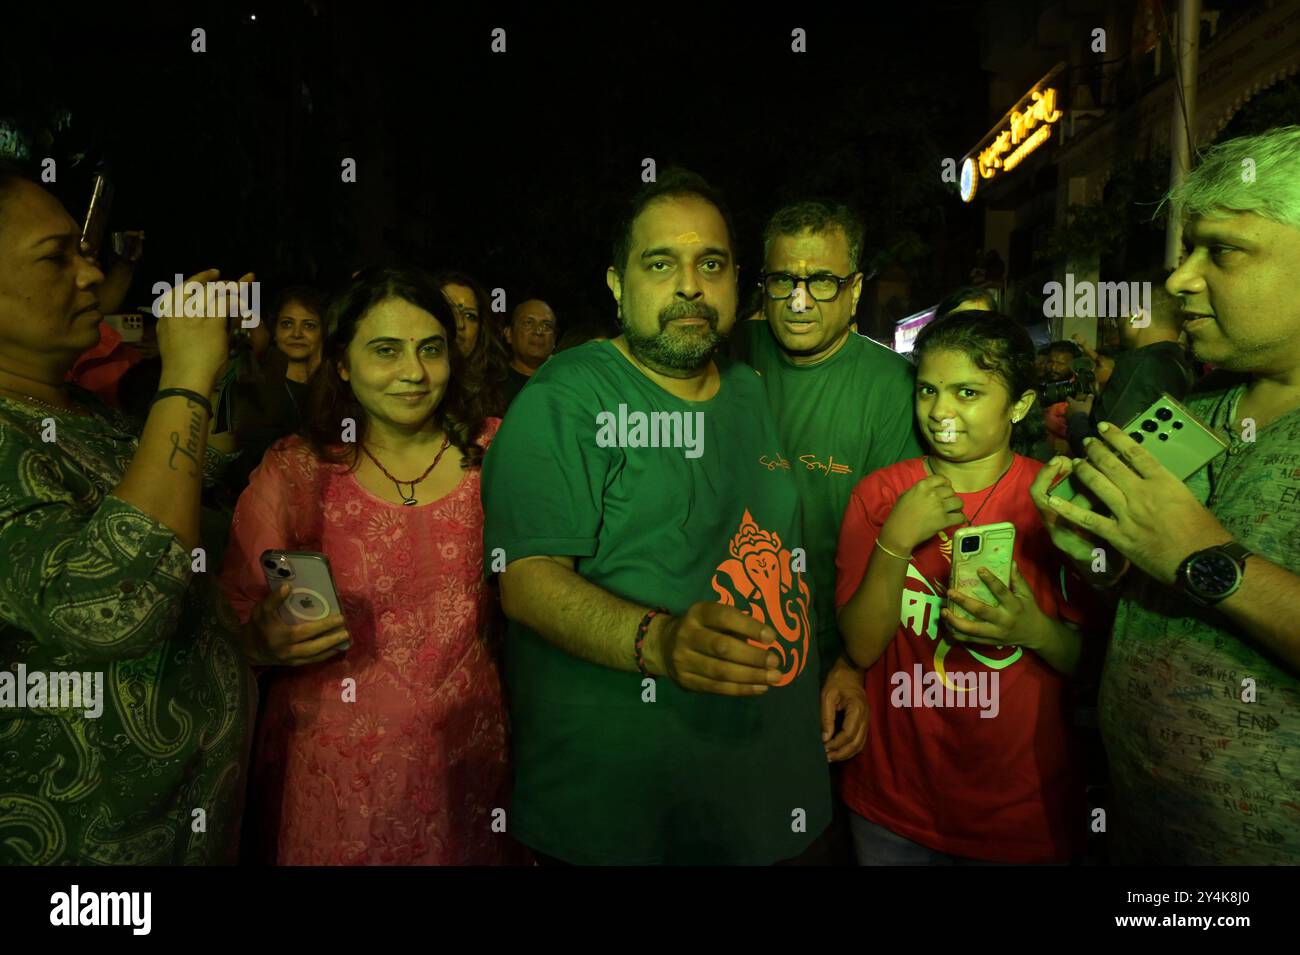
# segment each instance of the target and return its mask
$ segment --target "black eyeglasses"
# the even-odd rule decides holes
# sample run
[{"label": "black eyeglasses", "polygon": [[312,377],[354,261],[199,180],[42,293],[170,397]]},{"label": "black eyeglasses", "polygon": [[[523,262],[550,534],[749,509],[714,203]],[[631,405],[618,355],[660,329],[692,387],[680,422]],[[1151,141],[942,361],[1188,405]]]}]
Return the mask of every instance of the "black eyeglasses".
[{"label": "black eyeglasses", "polygon": [[837,298],[845,284],[849,283],[857,273],[844,277],[840,277],[830,273],[819,273],[809,276],[798,276],[784,272],[771,272],[760,275],[760,282],[767,296],[774,300],[784,300],[792,296],[799,284],[803,283],[812,299],[819,302],[829,302]]}]

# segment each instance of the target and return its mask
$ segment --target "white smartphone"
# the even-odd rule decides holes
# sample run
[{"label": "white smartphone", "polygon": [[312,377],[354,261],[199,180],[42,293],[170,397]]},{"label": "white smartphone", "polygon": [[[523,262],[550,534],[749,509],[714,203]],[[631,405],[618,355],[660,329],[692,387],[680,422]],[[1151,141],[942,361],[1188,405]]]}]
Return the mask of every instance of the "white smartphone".
[{"label": "white smartphone", "polygon": [[288,598],[279,609],[281,620],[290,625],[316,621],[342,612],[327,556],[321,553],[268,550],[261,555],[261,566],[271,592],[275,593],[282,584],[289,583],[292,589]]},{"label": "white smartphone", "polygon": [[[951,576],[949,589],[960,589],[991,605],[997,604],[997,599],[977,573],[980,568],[988,569],[1006,587],[1011,588],[1011,574],[1016,527],[1008,521],[992,524],[963,528],[954,533],[953,542]],[[960,605],[950,600],[948,605],[954,614],[972,620],[976,619]]]},{"label": "white smartphone", "polygon": [[132,344],[140,342],[143,337],[143,317],[139,312],[113,314],[104,316],[104,322],[117,331],[124,343]]}]

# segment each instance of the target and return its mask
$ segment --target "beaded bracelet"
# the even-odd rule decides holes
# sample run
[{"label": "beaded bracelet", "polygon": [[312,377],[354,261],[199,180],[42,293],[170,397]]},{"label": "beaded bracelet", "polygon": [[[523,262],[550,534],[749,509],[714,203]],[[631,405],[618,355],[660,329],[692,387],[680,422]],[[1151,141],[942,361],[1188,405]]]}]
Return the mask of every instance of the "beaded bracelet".
[{"label": "beaded bracelet", "polygon": [[647,612],[642,619],[637,629],[637,633],[634,645],[634,653],[637,669],[643,678],[649,678],[650,675],[646,668],[643,656],[643,644],[652,619],[658,614],[666,614],[670,612],[662,607]]}]

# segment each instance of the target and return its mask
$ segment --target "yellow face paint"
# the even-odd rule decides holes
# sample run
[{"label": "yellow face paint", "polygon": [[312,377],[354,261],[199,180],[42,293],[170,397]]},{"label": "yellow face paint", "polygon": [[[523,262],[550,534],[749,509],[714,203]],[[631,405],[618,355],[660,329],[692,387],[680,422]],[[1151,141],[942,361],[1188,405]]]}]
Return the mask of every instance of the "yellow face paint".
[{"label": "yellow face paint", "polygon": [[693,231],[680,234],[676,237],[676,242],[679,244],[700,244],[700,240],[698,234]]}]

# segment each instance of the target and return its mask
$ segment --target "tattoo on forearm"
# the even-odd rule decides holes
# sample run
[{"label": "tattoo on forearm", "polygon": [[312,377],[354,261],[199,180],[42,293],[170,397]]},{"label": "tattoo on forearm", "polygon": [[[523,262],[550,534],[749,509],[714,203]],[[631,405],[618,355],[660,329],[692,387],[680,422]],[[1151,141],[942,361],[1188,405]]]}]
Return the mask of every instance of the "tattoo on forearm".
[{"label": "tattoo on forearm", "polygon": [[202,408],[190,400],[186,402],[192,410],[188,434],[183,447],[181,443],[182,438],[179,432],[172,431],[169,437],[172,448],[168,463],[171,470],[179,470],[176,458],[178,453],[189,459],[194,466],[189,473],[193,476],[201,471],[201,463],[198,458],[202,432]]}]

